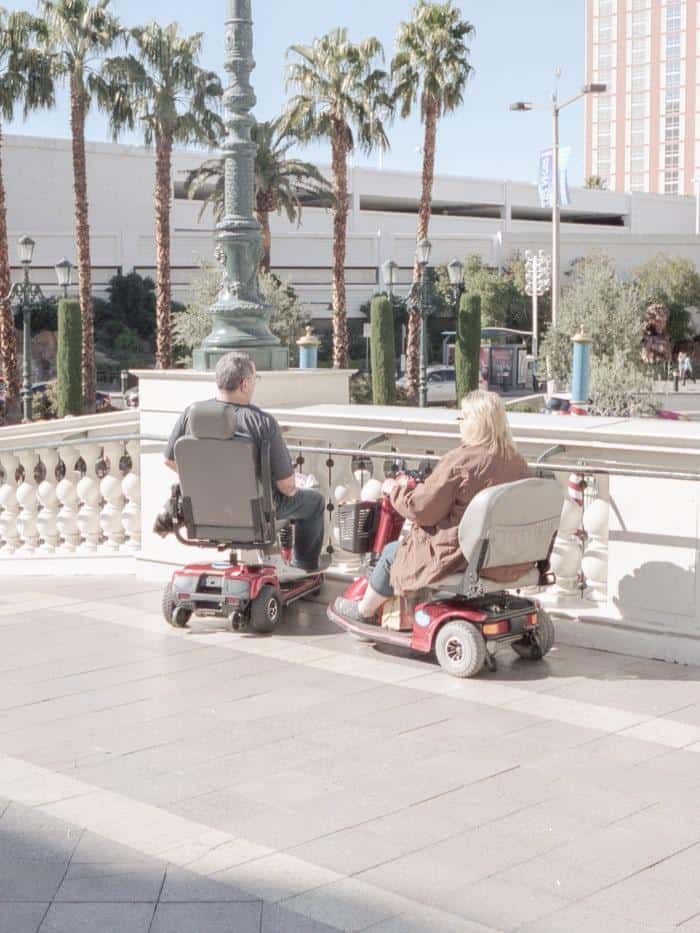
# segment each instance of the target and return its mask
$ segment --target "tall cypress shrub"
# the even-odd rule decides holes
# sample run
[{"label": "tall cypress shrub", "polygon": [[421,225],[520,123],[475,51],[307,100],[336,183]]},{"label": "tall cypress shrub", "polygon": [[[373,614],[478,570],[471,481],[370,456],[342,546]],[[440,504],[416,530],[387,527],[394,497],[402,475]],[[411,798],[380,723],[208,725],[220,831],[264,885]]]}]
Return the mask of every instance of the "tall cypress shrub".
[{"label": "tall cypress shrub", "polygon": [[392,305],[387,295],[377,295],[371,301],[371,355],[372,377],[372,396],[374,404],[383,405],[394,404],[396,397],[395,387],[396,371],[395,337],[394,328],[394,314]]},{"label": "tall cypress shrub", "polygon": [[479,384],[479,374],[481,339],[481,299],[479,295],[466,293],[461,296],[457,320],[457,335],[455,351],[456,384],[458,405],[466,394],[478,388]]},{"label": "tall cypress shrub", "polygon": [[80,303],[74,299],[62,299],[58,305],[57,383],[57,406],[59,418],[68,415],[80,415],[82,411],[81,347],[82,335]]}]

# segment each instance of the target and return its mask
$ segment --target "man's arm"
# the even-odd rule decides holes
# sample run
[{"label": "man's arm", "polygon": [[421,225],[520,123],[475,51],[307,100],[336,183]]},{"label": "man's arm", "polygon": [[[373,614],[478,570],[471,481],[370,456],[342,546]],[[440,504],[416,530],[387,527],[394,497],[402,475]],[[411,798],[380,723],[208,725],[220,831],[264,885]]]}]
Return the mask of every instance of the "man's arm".
[{"label": "man's arm", "polygon": [[176,441],[186,433],[186,420],[187,412],[185,411],[179,417],[173,427],[164,451],[164,461],[166,466],[173,471],[177,473],[177,468],[175,460],[174,450]]},{"label": "man's arm", "polygon": [[270,439],[270,459],[271,471],[276,487],[281,494],[290,497],[294,495],[296,491],[293,466],[289,452],[276,422],[273,418],[273,428]]}]

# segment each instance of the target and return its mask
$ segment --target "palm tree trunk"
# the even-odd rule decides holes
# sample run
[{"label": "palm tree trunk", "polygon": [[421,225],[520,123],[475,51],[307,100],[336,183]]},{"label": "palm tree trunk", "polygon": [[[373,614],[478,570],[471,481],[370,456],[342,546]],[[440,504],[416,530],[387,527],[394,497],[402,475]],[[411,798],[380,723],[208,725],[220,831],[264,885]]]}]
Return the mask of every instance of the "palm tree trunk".
[{"label": "palm tree trunk", "polygon": [[156,139],[156,174],[155,197],[156,232],[156,319],[157,323],[156,344],[156,366],[161,369],[169,369],[172,365],[171,293],[170,246],[171,173],[172,139],[167,137]]},{"label": "palm tree trunk", "polygon": [[[17,343],[13,312],[9,301],[3,301],[0,305],[0,369],[5,384],[4,393],[5,419],[6,423],[17,423],[21,417],[19,396],[20,384],[19,368],[17,356]],[[11,282],[6,215],[6,202],[2,164],[2,128],[0,125],[0,296],[5,296],[9,293]]]},{"label": "palm tree trunk", "polygon": [[[426,104],[422,177],[422,185],[417,234],[417,242],[428,237],[430,219],[431,215],[435,160],[437,120],[437,110],[435,104],[430,101]],[[421,321],[419,302],[421,279],[421,269],[417,261],[414,262],[411,297],[409,301],[406,352],[406,384],[409,397],[415,401],[418,393],[419,374],[420,338]]]},{"label": "palm tree trunk", "polygon": [[93,413],[95,409],[96,382],[95,365],[94,328],[91,287],[90,230],[89,226],[84,129],[85,123],[85,102],[82,81],[78,76],[72,74],[70,90],[72,149],[74,186],[76,243],[82,332],[82,379],[83,405],[85,413]]},{"label": "palm tree trunk", "polygon": [[332,171],[336,203],[334,209],[333,272],[332,306],[333,310],[333,367],[338,368],[347,368],[349,344],[347,318],[345,275],[346,241],[348,209],[347,148],[347,130],[343,123],[336,124],[332,140]]},{"label": "palm tree trunk", "polygon": [[271,268],[271,233],[269,211],[258,208],[255,213],[256,217],[262,228],[262,254],[260,262],[260,269],[262,272],[269,273]]}]

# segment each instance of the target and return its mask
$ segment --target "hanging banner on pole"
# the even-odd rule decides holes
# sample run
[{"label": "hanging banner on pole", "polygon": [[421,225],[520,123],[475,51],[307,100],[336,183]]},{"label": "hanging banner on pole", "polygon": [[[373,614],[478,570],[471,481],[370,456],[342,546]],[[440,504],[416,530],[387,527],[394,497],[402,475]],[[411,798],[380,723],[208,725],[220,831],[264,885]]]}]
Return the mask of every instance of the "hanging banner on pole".
[{"label": "hanging banner on pole", "polygon": [[[553,167],[554,163],[552,148],[542,151],[540,157],[538,179],[538,188],[541,208],[552,208],[554,199]],[[571,203],[568,183],[568,166],[571,154],[571,147],[559,147],[560,206],[567,206]]]}]

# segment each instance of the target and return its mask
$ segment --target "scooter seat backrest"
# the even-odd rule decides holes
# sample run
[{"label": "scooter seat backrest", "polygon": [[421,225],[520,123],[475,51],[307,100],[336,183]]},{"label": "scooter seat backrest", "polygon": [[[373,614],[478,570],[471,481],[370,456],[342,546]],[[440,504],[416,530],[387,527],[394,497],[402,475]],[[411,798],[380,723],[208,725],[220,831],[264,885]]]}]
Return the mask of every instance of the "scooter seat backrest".
[{"label": "scooter seat backrest", "polygon": [[262,547],[274,541],[274,517],[272,498],[269,447],[266,443],[260,447],[248,436],[236,436],[236,406],[207,401],[195,403],[189,410],[189,434],[182,437],[175,443],[175,454],[183,500],[183,512],[189,538],[227,544],[237,547]]},{"label": "scooter seat backrest", "polygon": [[479,492],[470,503],[461,521],[459,529],[459,541],[462,552],[468,563],[468,569],[478,577],[484,570],[537,563],[548,559],[554,537],[559,525],[564,499],[563,491],[557,482],[551,479],[529,478],[492,487]]}]

